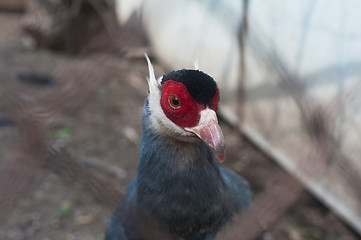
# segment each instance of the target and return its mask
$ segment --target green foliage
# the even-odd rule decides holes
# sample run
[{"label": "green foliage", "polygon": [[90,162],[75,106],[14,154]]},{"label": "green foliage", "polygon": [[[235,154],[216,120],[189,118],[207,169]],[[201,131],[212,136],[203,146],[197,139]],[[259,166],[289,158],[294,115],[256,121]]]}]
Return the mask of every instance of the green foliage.
[{"label": "green foliage", "polygon": [[70,212],[71,214],[72,209],[71,205],[69,204],[71,203],[65,202],[61,204],[56,211],[56,216],[60,217],[64,217],[69,216]]},{"label": "green foliage", "polygon": [[65,127],[65,128],[60,129],[56,131],[54,135],[56,137],[54,138],[60,139],[69,138],[72,134],[72,129],[70,128]]}]

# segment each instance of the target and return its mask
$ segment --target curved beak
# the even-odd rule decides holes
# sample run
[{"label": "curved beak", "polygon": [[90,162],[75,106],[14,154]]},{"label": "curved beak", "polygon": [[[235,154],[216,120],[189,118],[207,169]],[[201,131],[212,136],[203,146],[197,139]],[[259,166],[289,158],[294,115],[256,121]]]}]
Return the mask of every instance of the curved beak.
[{"label": "curved beak", "polygon": [[220,163],[224,162],[225,156],[225,142],[223,134],[220,128],[216,114],[214,110],[207,108],[200,111],[200,119],[197,125],[193,127],[186,127],[185,130],[193,133],[197,135],[201,139],[212,149]]}]

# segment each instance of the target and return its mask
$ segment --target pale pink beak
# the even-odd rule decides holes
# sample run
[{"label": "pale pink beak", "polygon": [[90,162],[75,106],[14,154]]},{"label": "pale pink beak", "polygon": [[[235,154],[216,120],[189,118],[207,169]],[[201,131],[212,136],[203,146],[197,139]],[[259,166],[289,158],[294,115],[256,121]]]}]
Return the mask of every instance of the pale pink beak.
[{"label": "pale pink beak", "polygon": [[200,111],[200,118],[199,122],[196,126],[192,127],[186,127],[185,130],[193,133],[197,135],[201,139],[212,149],[220,163],[224,162],[225,156],[225,142],[223,134],[220,128],[216,114],[214,110],[207,108]]}]

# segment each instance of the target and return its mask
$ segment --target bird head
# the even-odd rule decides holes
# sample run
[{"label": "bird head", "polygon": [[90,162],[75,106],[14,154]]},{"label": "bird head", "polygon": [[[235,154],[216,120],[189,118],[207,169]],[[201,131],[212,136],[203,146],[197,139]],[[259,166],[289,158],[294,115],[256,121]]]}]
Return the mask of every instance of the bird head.
[{"label": "bird head", "polygon": [[150,122],[153,128],[160,136],[188,142],[202,141],[210,147],[220,162],[223,162],[225,155],[225,142],[222,131],[219,126],[216,113],[218,108],[219,96],[219,91],[216,83],[213,78],[199,70],[188,70],[184,69],[168,73],[157,79],[155,77],[153,67],[147,55],[145,55],[148,63],[149,75],[148,81],[149,87],[148,100],[150,115]]}]

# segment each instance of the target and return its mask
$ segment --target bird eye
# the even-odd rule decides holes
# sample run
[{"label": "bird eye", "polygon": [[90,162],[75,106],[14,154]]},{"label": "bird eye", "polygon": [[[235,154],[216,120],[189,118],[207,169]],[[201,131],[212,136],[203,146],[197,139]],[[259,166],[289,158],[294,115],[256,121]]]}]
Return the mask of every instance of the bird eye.
[{"label": "bird eye", "polygon": [[178,109],[180,106],[180,102],[178,98],[174,95],[170,95],[168,100],[170,107],[174,109]]}]

